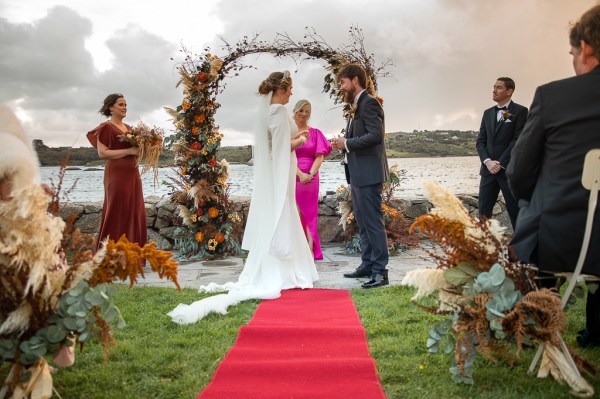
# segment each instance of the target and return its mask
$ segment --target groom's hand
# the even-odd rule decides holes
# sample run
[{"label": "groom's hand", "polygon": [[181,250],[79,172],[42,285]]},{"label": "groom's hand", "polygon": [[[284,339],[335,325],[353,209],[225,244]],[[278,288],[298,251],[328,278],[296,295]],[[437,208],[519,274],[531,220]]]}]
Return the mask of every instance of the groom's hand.
[{"label": "groom's hand", "polygon": [[332,148],[336,150],[345,150],[345,138],[340,136],[337,137],[332,139],[331,144],[332,144]]}]

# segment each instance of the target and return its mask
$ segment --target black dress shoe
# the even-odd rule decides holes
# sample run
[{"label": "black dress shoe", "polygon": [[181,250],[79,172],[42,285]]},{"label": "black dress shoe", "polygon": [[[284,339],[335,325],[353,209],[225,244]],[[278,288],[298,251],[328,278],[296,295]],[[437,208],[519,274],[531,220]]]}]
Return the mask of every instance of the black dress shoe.
[{"label": "black dress shoe", "polygon": [[367,282],[361,285],[362,288],[367,289],[380,287],[384,286],[389,285],[389,280],[387,276],[385,276],[377,274],[373,277]]},{"label": "black dress shoe", "polygon": [[346,273],[343,274],[344,277],[349,278],[354,278],[369,277],[371,276],[371,272],[364,269],[356,269],[354,272]]}]

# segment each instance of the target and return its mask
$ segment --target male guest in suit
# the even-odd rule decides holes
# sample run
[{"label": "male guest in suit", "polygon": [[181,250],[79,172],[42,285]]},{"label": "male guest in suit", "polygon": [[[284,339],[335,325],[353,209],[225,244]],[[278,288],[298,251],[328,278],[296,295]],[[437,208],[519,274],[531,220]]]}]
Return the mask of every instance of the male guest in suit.
[{"label": "male guest in suit", "polygon": [[493,99],[498,105],[488,109],[484,112],[479,133],[476,144],[477,151],[481,161],[479,195],[479,215],[489,219],[492,215],[492,211],[501,189],[512,225],[514,230],[518,211],[517,203],[512,195],[508,185],[505,170],[509,164],[512,149],[525,124],[527,117],[527,108],[512,101],[511,97],[515,89],[515,82],[509,77],[499,77],[495,83],[493,89]]},{"label": "male guest in suit", "polygon": [[361,265],[353,272],[344,274],[345,277],[370,277],[369,281],[363,284],[361,288],[373,288],[388,285],[388,272],[386,268],[389,256],[383,214],[381,209],[382,201],[382,186],[388,177],[388,167],[385,146],[384,114],[381,104],[365,90],[366,84],[366,73],[360,65],[349,64],[339,72],[338,79],[347,103],[352,103],[356,106],[354,115],[350,117],[346,137],[338,137],[332,141],[333,148],[344,151],[346,177],[351,189],[353,211],[359,230],[361,250]]},{"label": "male guest in suit", "polygon": [[[542,85],[536,90],[528,120],[512,151],[512,160],[507,171],[510,186],[519,203],[520,211],[515,234],[511,244],[520,260],[537,264],[540,270],[555,271],[573,271],[577,262],[584,233],[589,193],[581,184],[581,178],[585,154],[591,149],[600,147],[600,4],[588,10],[570,30],[571,53],[576,76]],[[600,292],[588,293],[586,316],[586,330],[579,333],[578,342],[584,346],[600,346]],[[583,268],[584,273],[600,275],[600,213],[597,208],[595,216],[590,245]]]}]

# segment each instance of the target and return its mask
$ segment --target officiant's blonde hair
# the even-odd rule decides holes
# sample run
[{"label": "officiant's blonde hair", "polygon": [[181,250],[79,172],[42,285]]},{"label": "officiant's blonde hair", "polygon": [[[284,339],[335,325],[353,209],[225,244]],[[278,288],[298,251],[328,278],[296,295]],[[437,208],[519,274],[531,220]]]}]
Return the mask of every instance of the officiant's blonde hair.
[{"label": "officiant's blonde hair", "polygon": [[303,106],[308,105],[311,109],[312,112],[312,107],[311,103],[307,100],[305,99],[301,99],[303,100],[299,100],[295,105],[293,109],[293,114],[295,115]]},{"label": "officiant's blonde hair", "polygon": [[286,89],[290,86],[292,82],[291,77],[289,71],[285,71],[283,72],[274,72],[269,75],[266,79],[261,82],[258,89],[259,94],[264,95],[274,92],[279,89]]}]

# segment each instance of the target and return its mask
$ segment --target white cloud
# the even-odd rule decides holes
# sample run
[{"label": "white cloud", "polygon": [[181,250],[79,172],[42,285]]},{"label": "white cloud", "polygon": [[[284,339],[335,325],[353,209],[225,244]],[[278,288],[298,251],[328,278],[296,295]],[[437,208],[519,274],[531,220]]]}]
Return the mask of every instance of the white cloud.
[{"label": "white cloud", "polygon": [[[394,61],[393,78],[379,79],[379,93],[385,101],[387,131],[411,131],[415,129],[478,129],[483,110],[491,105],[491,87],[497,76],[512,76],[517,84],[514,100],[528,107],[537,85],[573,74],[568,49],[567,24],[597,2],[593,0],[507,0],[502,3],[461,0],[374,0],[358,10],[350,0],[317,1],[313,0],[276,1],[206,0],[201,2],[188,0],[129,2],[114,1],[40,0],[16,1],[0,0],[0,100],[18,110],[31,137],[40,138],[50,145],[71,145],[76,139],[83,144],[81,137],[103,119],[96,113],[104,97],[111,92],[120,91],[126,95],[129,106],[128,122],[133,124],[139,119],[172,130],[172,125],[162,110],[163,106],[175,106],[182,100],[174,61],[181,59],[180,44],[198,53],[209,43],[215,53],[222,54],[219,34],[233,43],[245,35],[260,33],[263,40],[272,40],[277,32],[285,32],[301,41],[307,25],[313,27],[334,48],[347,42],[349,26],[358,25],[364,32],[366,49],[380,62],[389,57]],[[273,70],[299,70],[294,75],[294,92],[289,109],[302,97],[313,102],[313,114],[310,123],[331,137],[343,127],[341,112],[322,91],[323,62],[306,62],[297,66],[290,58],[276,59],[268,54],[243,60],[259,69],[242,71],[239,77],[227,80],[228,87],[218,98],[222,105],[215,117],[225,135],[223,146],[251,142],[250,132],[254,123],[255,92],[260,81]]]}]

